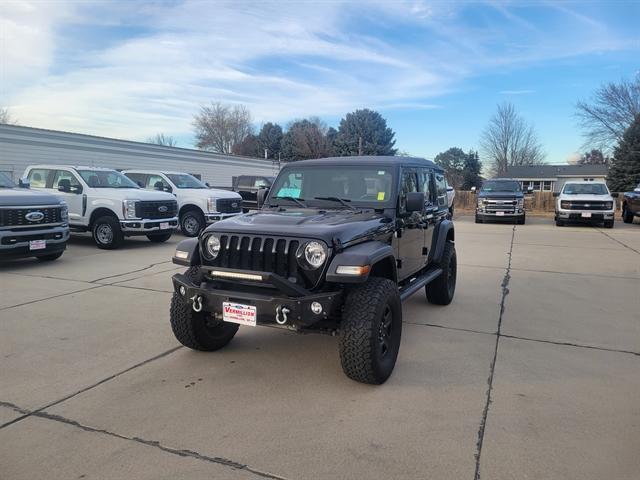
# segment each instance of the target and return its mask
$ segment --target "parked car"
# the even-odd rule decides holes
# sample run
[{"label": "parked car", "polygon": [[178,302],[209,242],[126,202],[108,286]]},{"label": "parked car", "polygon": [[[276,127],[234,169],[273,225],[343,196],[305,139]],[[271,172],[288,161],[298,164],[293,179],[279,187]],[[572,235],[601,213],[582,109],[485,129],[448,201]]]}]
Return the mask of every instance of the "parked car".
[{"label": "parked car", "polygon": [[556,197],[555,212],[555,221],[557,226],[564,226],[567,222],[602,223],[605,228],[614,228],[615,201],[613,197],[617,197],[617,193],[611,194],[605,183],[589,181],[568,181],[563,186],[561,191],[552,193]]},{"label": "parked car", "polygon": [[124,174],[143,188],[172,193],[177,200],[179,223],[183,234],[190,237],[195,237],[209,224],[242,213],[242,197],[236,193],[220,189],[210,189],[207,185],[188,173],[178,172],[169,172],[145,170],[124,170]]},{"label": "parked car", "polygon": [[638,184],[634,191],[624,193],[622,201],[622,216],[624,223],[633,223],[634,217],[640,216],[640,184]]},{"label": "parked car", "polygon": [[[497,178],[495,179],[485,180],[482,184],[477,196],[475,219],[475,223],[482,223],[489,220],[507,220],[514,221],[518,224],[525,224],[526,220],[526,214],[524,206],[524,193],[521,188],[520,184],[517,180],[505,178]],[[471,192],[476,194],[476,188],[472,186]]]},{"label": "parked car", "polygon": [[104,168],[57,165],[35,165],[26,167],[25,174],[33,189],[53,194],[67,203],[69,212],[69,224],[72,232],[83,232],[90,231],[97,246],[103,249],[114,249],[120,246],[125,236],[145,235],[154,243],[167,241],[178,226],[177,209],[177,201],[170,193],[156,191],[152,192],[142,189],[119,171]]},{"label": "parked car", "polygon": [[418,158],[366,156],[322,159],[293,162],[283,167],[270,190],[261,190],[257,197],[262,210],[220,221],[206,228],[199,238],[180,241],[173,258],[174,263],[189,267],[185,274],[174,275],[170,319],[174,335],[183,345],[196,350],[215,351],[229,343],[241,325],[278,327],[301,333],[310,332],[338,335],[341,364],[346,375],[359,382],[381,384],[392,374],[399,348],[402,325],[402,301],[423,288],[430,303],[448,305],[454,297],[457,270],[454,227],[449,217],[444,172],[432,162]]},{"label": "parked car", "polygon": [[8,175],[0,171],[0,260],[23,257],[34,257],[42,261],[50,261],[58,259],[64,252],[69,235],[68,212],[65,202],[52,195],[40,192],[31,191],[26,181],[21,182],[21,188],[17,187]]},{"label": "parked car", "polygon": [[265,176],[240,175],[233,178],[232,191],[237,192],[242,198],[245,211],[252,209],[258,208],[257,198],[257,194],[260,189],[269,188],[273,183],[275,177]]}]

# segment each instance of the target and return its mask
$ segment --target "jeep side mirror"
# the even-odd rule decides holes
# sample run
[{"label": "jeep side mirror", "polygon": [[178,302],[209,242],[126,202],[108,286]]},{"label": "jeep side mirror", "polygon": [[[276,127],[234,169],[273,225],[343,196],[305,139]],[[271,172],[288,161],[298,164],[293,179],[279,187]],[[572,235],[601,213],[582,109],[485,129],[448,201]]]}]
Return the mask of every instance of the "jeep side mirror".
[{"label": "jeep side mirror", "polygon": [[561,192],[553,192],[553,197],[559,197],[560,193]]},{"label": "jeep side mirror", "polygon": [[405,209],[407,212],[411,212],[422,211],[425,206],[425,196],[424,192],[409,192],[407,193]]},{"label": "jeep side mirror", "polygon": [[263,206],[269,190],[268,188],[260,188],[257,192],[257,205],[259,209]]},{"label": "jeep side mirror", "polygon": [[475,186],[472,186],[471,189],[471,193],[473,194],[477,193],[477,190]]},{"label": "jeep side mirror", "polygon": [[30,187],[30,182],[28,178],[29,177],[23,177],[19,179],[19,187],[22,188],[29,189]]},{"label": "jeep side mirror", "polygon": [[610,194],[612,196],[610,197],[617,198],[619,197],[619,193],[618,192],[614,192]]}]

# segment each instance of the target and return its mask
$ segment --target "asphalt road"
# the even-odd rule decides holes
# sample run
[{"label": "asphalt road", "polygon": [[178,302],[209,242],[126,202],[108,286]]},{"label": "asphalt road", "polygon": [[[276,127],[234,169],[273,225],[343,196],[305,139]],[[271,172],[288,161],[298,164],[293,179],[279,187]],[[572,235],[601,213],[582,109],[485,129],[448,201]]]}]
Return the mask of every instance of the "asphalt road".
[{"label": "asphalt road", "polygon": [[469,216],[456,220],[459,273],[456,297],[448,308],[429,305],[421,291],[405,303],[402,346],[394,374],[383,387],[357,384],[341,374],[336,338],[310,335],[301,336],[273,329],[243,327],[228,348],[216,353],[198,353],[179,346],[169,327],[170,276],[178,270],[168,260],[180,236],[161,246],[135,238],[115,252],[97,250],[87,237],[74,237],[62,259],[47,265],[28,259],[0,266],[0,479],[262,479],[533,479],[639,479],[640,463],[640,226],[617,223],[613,230],[585,227],[556,228],[549,219],[530,218],[525,226],[474,224]]}]

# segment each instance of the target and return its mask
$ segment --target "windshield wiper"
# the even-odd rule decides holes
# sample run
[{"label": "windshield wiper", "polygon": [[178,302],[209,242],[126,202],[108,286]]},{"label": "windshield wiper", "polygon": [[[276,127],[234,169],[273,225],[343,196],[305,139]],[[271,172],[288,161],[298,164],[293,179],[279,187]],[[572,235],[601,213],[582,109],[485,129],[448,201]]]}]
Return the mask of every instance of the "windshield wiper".
[{"label": "windshield wiper", "polygon": [[[274,196],[273,199],[282,199],[292,201],[298,205],[304,208],[307,208],[306,204],[302,201],[304,199],[295,198],[297,197],[287,196]],[[273,205],[276,206],[278,205]]]},{"label": "windshield wiper", "polygon": [[314,197],[314,199],[319,200],[324,200],[338,202],[347,207],[353,210],[357,209],[348,203],[352,201],[349,199],[330,196],[331,197]]}]

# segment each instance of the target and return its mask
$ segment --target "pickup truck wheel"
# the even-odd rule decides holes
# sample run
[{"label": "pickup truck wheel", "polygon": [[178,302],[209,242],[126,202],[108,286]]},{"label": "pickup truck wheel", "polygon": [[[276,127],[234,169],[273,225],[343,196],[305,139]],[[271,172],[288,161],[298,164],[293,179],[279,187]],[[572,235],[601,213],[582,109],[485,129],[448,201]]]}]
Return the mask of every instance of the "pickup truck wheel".
[{"label": "pickup truck wheel", "polygon": [[520,217],[517,221],[517,224],[520,225],[524,225],[526,222],[526,217],[524,214],[521,219]]},{"label": "pickup truck wheel", "polygon": [[181,230],[184,235],[188,237],[194,237],[198,236],[201,231],[205,228],[205,221],[203,215],[199,211],[193,210],[189,210],[180,216],[180,222]]},{"label": "pickup truck wheel", "polygon": [[604,221],[604,227],[607,228],[614,228],[614,220]]},{"label": "pickup truck wheel", "polygon": [[476,224],[481,223],[483,223],[482,219],[480,219],[480,218],[476,213],[475,218],[475,222]]},{"label": "pickup truck wheel", "polygon": [[92,229],[93,238],[98,248],[105,249],[116,249],[122,244],[124,237],[120,227],[119,221],[115,217],[109,216],[103,216],[94,221]]},{"label": "pickup truck wheel", "polygon": [[444,272],[438,278],[425,286],[426,296],[429,303],[440,305],[449,305],[453,299],[456,285],[457,269],[457,260],[454,242],[448,241],[445,247],[439,266]]},{"label": "pickup truck wheel", "polygon": [[634,217],[633,213],[629,211],[629,209],[625,206],[623,206],[622,216],[624,224],[625,223],[633,223],[633,219]]},{"label": "pickup truck wheel", "polygon": [[400,345],[402,325],[402,307],[396,284],[390,280],[376,277],[372,277],[364,284],[356,287],[348,293],[345,302],[341,327],[339,347],[342,369],[347,376],[356,381],[369,384],[383,384],[391,374],[395,365]]},{"label": "pickup truck wheel", "polygon": [[162,243],[166,241],[170,238],[172,234],[170,233],[165,233],[163,234],[151,234],[147,235],[147,237],[151,242],[156,243]]},{"label": "pickup truck wheel", "polygon": [[[213,351],[221,349],[230,342],[238,330],[240,325],[214,320],[209,312],[195,312],[181,296],[174,292],[171,302],[170,313],[170,321],[173,332],[177,340],[183,345],[194,350],[207,351]],[[197,284],[200,277],[199,267],[192,267],[184,274]]]},{"label": "pickup truck wheel", "polygon": [[45,255],[40,255],[36,257],[39,261],[53,261],[61,257],[64,252],[62,251],[57,253]]},{"label": "pickup truck wheel", "polygon": [[561,220],[557,219],[556,218],[555,224],[559,227],[563,227],[565,224],[565,222]]}]

